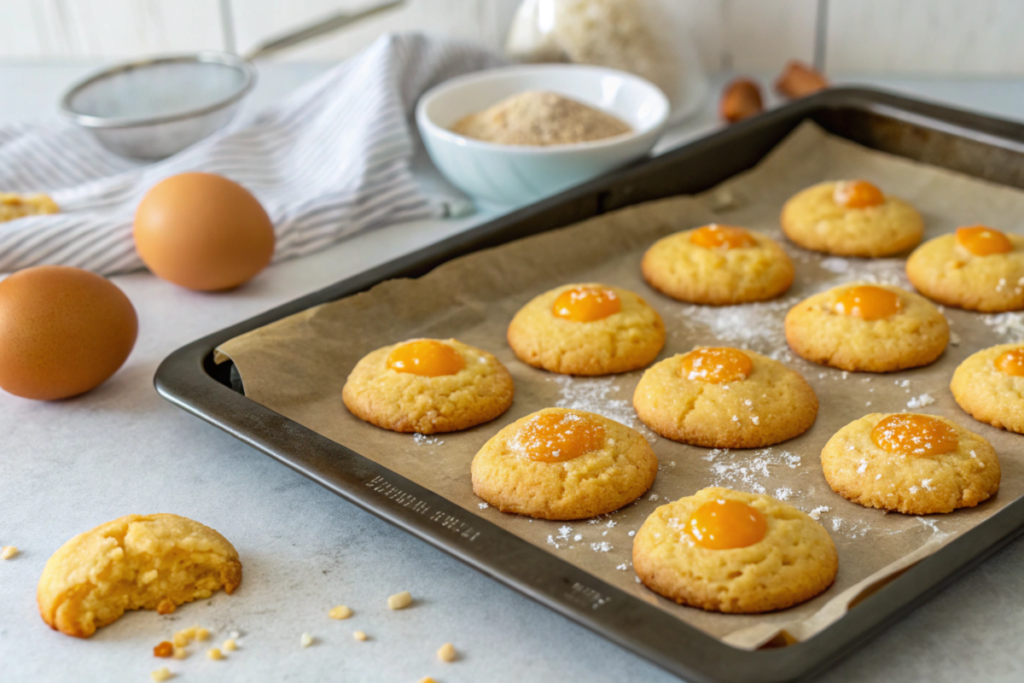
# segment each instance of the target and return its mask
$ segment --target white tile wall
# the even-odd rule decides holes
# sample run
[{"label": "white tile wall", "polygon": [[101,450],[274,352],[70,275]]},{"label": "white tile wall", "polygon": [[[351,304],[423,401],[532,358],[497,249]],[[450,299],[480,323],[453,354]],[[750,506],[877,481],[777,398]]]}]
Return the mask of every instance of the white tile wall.
[{"label": "white tile wall", "polygon": [[7,61],[21,59],[46,59],[67,60],[133,56],[147,53],[209,49],[222,49],[224,33],[217,0],[0,0],[0,59]]},{"label": "white tile wall", "polygon": [[[948,74],[1024,75],[1024,41],[1018,37],[1024,22],[1024,0],[673,0],[660,0],[685,22],[708,70],[773,71],[791,57],[812,61],[819,43],[825,67],[832,72],[876,72]],[[0,0],[0,63],[25,60],[92,61],[130,57],[157,52],[223,49],[233,43],[243,51],[269,38],[336,11],[373,5],[377,0]],[[279,60],[339,60],[361,49],[386,30],[418,30],[453,35],[500,47],[519,0],[409,0],[406,7],[279,56]],[[227,26],[222,22],[225,8],[232,19]]]},{"label": "white tile wall", "polygon": [[1024,25],[1024,1],[1014,0],[830,0],[828,8],[826,66],[835,71],[1024,75],[1024,41],[1020,38]]}]

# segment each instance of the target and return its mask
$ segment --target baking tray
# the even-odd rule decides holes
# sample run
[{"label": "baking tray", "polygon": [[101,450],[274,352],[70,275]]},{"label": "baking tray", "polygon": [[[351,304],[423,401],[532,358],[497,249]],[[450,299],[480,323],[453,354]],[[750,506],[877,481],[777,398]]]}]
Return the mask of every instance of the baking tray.
[{"label": "baking tray", "polygon": [[804,681],[835,662],[1024,531],[1024,499],[1017,500],[861,600],[843,617],[811,639],[794,644],[776,643],[756,651],[739,650],[628,594],[372,461],[246,398],[230,363],[215,365],[212,351],[223,342],[308,308],[357,293],[390,278],[417,278],[452,258],[574,223],[636,203],[705,190],[753,166],[800,123],[809,118],[830,133],[872,148],[1024,190],[1024,126],[873,90],[833,88],[732,127],[657,158],[598,179],[301,298],[185,346],[163,361],[154,380],[159,393],[175,404],[217,426],[354,503],[645,658],[691,681]]}]

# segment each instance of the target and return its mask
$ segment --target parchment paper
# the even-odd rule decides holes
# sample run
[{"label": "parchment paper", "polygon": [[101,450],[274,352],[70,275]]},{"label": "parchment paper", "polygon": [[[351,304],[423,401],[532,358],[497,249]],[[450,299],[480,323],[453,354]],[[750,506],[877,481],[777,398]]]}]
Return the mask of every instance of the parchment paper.
[{"label": "parchment paper", "polygon": [[[229,341],[218,350],[237,364],[248,397],[372,459],[622,589],[735,646],[754,649],[768,642],[803,640],[840,618],[856,600],[1024,493],[1018,436],[976,422],[958,409],[947,387],[954,368],[968,355],[986,346],[1020,339],[1024,316],[1018,313],[992,316],[945,310],[954,332],[953,342],[938,362],[926,368],[885,375],[849,374],[808,363],[789,352],[782,333],[785,311],[803,298],[846,281],[867,279],[910,286],[903,274],[903,259],[830,259],[798,249],[784,240],[777,223],[784,200],[804,187],[827,179],[866,178],[919,207],[927,224],[926,239],[967,224],[983,223],[1012,230],[1024,212],[1024,192],[872,151],[827,134],[809,122],[797,129],[755,168],[704,194],[643,204],[453,261],[417,280],[388,281],[365,293],[314,308]],[[821,408],[816,424],[806,434],[771,449],[712,451],[660,439],[637,421],[630,400],[642,371],[605,378],[568,378],[533,369],[515,359],[505,340],[506,326],[516,310],[536,295],[561,283],[601,281],[637,291],[662,314],[669,335],[659,360],[701,344],[738,346],[767,354],[802,372],[817,393]],[[837,544],[841,564],[836,584],[821,596],[795,608],[765,615],[722,615],[676,605],[642,587],[630,566],[632,535],[656,507],[711,485],[771,494],[818,517]],[[469,465],[475,453],[500,427],[546,406],[567,406],[601,413],[639,429],[652,443],[660,462],[658,479],[643,499],[615,513],[588,522],[558,523],[502,514],[472,495]],[[907,409],[949,417],[990,439],[1002,459],[1002,485],[998,495],[977,508],[920,518],[863,508],[833,493],[823,478],[818,455],[826,442],[840,427],[870,412],[895,412]],[[386,432],[355,419],[344,407],[340,395],[348,373],[363,355],[382,346],[415,337],[456,338],[494,353],[513,373],[517,391],[513,407],[497,421],[470,430],[430,438]],[[683,305],[654,292],[642,280],[639,265],[644,249],[661,236],[711,222],[742,225],[770,234],[785,245],[798,267],[794,287],[779,300],[758,304],[719,308]]]}]

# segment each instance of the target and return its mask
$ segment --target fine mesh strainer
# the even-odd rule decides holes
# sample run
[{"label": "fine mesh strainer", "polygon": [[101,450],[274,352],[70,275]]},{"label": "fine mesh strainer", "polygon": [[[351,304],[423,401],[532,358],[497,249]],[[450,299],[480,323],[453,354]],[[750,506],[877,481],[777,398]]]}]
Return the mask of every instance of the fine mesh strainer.
[{"label": "fine mesh strainer", "polygon": [[255,86],[256,73],[252,60],[338,29],[403,4],[405,0],[395,0],[359,12],[337,14],[261,45],[243,57],[228,53],[212,52],[151,58],[118,65],[91,76],[73,86],[62,98],[60,108],[63,114],[92,133],[105,148],[124,157],[145,160],[161,159],[177,153],[226,125],[234,116],[242,100]]}]

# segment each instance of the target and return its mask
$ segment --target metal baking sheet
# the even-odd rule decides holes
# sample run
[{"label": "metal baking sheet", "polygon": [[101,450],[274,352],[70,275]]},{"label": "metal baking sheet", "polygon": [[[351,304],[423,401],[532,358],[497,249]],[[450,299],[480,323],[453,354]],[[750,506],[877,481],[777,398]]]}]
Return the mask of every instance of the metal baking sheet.
[{"label": "metal baking sheet", "polygon": [[[229,389],[216,385],[209,373],[223,377],[223,371],[212,367],[209,357],[211,346],[294,312],[362,290],[388,277],[417,275],[456,255],[573,222],[638,201],[702,190],[755,164],[773,145],[808,117],[830,132],[915,159],[914,148],[928,152],[930,163],[1013,185],[1019,163],[1021,127],[865,91],[832,91],[787,107],[629,171],[593,183],[380,268],[187,347],[170,358],[158,374],[158,386],[165,396],[259,447],[331,488],[457,555],[463,559],[676,672],[698,680],[786,680],[801,677],[840,655],[864,634],[886,622],[904,606],[1015,531],[1024,515],[1014,503],[873,595],[862,599],[854,610],[813,639],[792,646],[756,652],[716,651],[703,633],[678,622],[668,625],[641,600],[533,547],[522,548],[518,538],[384,469],[352,487],[351,470],[338,472],[341,454],[315,457],[303,446],[342,448],[346,458],[366,459],[238,396],[210,395]],[[973,553],[952,556],[939,568],[934,561],[968,540],[977,546]],[[932,566],[935,579],[924,584],[907,578],[927,566]],[[287,428],[288,440],[266,429],[266,414],[274,415],[276,428]],[[990,159],[1007,155],[1019,162],[1002,171]],[[190,358],[191,382],[172,367]],[[404,515],[411,509],[430,513],[425,518]],[[372,471],[381,467],[370,462],[360,462]],[[987,163],[981,151],[987,147],[992,152]],[[508,554],[526,559],[509,563]],[[946,149],[945,156],[935,156],[935,149]],[[921,140],[930,136],[933,144],[921,145]],[[249,425],[237,424],[243,413]],[[204,397],[194,394],[202,385]]]}]

